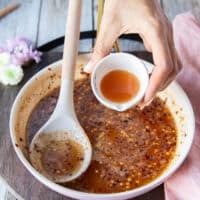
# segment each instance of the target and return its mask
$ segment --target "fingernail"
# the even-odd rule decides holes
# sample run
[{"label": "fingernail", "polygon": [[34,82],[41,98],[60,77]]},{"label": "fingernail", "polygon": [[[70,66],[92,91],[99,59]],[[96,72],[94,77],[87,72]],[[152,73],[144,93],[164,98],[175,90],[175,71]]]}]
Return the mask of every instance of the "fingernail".
[{"label": "fingernail", "polygon": [[143,103],[140,105],[139,106],[140,110],[142,110],[147,106],[148,106],[152,103],[153,99],[154,98],[150,99],[147,103]]},{"label": "fingernail", "polygon": [[143,110],[145,108],[145,104],[144,103],[140,105],[139,106],[140,110]]},{"label": "fingernail", "polygon": [[92,71],[92,66],[91,62],[92,61],[88,62],[85,66],[83,70],[84,72],[89,73]]},{"label": "fingernail", "polygon": [[152,103],[153,99],[153,98],[149,100],[145,105],[146,106],[148,106]]}]

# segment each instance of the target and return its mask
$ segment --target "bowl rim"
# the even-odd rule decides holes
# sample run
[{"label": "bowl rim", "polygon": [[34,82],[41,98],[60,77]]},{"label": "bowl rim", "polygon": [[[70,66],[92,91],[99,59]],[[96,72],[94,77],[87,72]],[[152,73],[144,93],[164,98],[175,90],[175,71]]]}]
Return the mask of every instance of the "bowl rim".
[{"label": "bowl rim", "polygon": [[[95,66],[91,74],[91,87],[93,92],[95,96],[98,100],[100,102],[105,106],[111,109],[119,111],[123,111],[128,109],[138,104],[138,103],[144,96],[148,86],[149,80],[149,74],[144,62],[141,59],[134,55],[126,52],[115,52],[117,53],[112,53],[106,56],[99,61]],[[122,58],[130,61],[131,59],[133,62],[137,62],[142,66],[139,66],[140,70],[144,72],[142,78],[142,82],[139,76],[134,75],[138,80],[140,84],[139,90],[138,91],[135,96],[126,102],[120,103],[122,102],[115,102],[110,100],[104,96],[99,87],[97,84],[97,78],[98,74],[97,71],[100,70],[100,71],[105,67],[101,65],[111,60],[118,59]],[[104,75],[101,79],[101,80],[110,72],[115,70],[116,69],[112,69]],[[132,71],[127,69],[123,71],[126,71],[130,73],[133,74],[135,73],[129,71]],[[119,67],[120,68],[116,70],[124,70]]]},{"label": "bowl rim", "polygon": [[[179,168],[187,156],[191,148],[195,133],[195,119],[193,109],[188,97],[184,91],[179,84],[174,80],[171,84],[177,88],[178,88],[186,100],[191,112],[192,116],[192,128],[191,139],[187,148],[185,155],[181,157],[181,158],[177,165],[169,170],[165,173],[164,172],[152,181],[144,185],[134,189],[122,192],[114,193],[94,193],[84,192],[68,188],[60,185],[51,181],[39,173],[30,163],[26,158],[19,147],[16,147],[16,141],[15,131],[13,125],[14,120],[15,116],[15,111],[17,108],[18,103],[23,93],[36,79],[38,77],[43,76],[41,75],[47,71],[49,67],[53,68],[57,68],[62,63],[62,59],[48,65],[32,76],[24,85],[20,90],[17,95],[15,99],[11,109],[9,123],[10,135],[13,146],[16,153],[18,157],[29,172],[40,182],[52,190],[69,197],[81,199],[87,199],[89,195],[89,197],[95,199],[95,200],[100,199],[105,199],[126,198],[135,197],[139,195],[143,194],[153,189],[161,184]],[[151,65],[151,63],[147,62]]]}]

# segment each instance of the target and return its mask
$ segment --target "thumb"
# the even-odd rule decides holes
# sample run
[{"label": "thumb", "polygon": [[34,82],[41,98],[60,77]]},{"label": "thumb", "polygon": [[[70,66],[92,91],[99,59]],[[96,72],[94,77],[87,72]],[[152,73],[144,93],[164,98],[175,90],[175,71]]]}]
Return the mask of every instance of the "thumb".
[{"label": "thumb", "polygon": [[93,70],[95,66],[101,59],[109,54],[111,50],[114,43],[118,36],[118,31],[117,26],[113,25],[111,26],[109,22],[104,23],[105,21],[102,17],[102,22],[100,28],[100,29],[95,46],[90,60],[86,66],[85,64],[84,71],[84,72],[89,73],[91,73]]}]

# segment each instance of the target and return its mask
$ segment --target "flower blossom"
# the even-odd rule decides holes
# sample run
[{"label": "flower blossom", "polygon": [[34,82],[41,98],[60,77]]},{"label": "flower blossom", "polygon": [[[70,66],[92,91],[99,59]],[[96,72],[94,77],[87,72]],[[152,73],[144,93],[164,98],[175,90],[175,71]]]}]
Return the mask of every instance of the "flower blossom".
[{"label": "flower blossom", "polygon": [[19,83],[22,79],[24,75],[23,71],[22,66],[26,64],[30,61],[33,60],[38,64],[41,60],[42,53],[35,49],[32,43],[32,42],[25,38],[21,37],[18,37],[12,40],[8,40],[5,44],[5,45],[0,47],[0,82],[4,84],[5,85],[15,85]]},{"label": "flower blossom", "polygon": [[30,60],[34,60],[37,63],[39,63],[41,60],[42,53],[34,49],[32,42],[26,39],[27,38],[20,37],[18,37],[12,40],[8,40],[5,47],[4,46],[4,50],[10,53],[12,58],[12,63],[18,65],[23,65],[30,61]]},{"label": "flower blossom", "polygon": [[0,81],[5,85],[17,85],[22,79],[24,75],[21,66],[17,66],[12,64],[8,64],[10,65],[1,66],[0,71]]}]

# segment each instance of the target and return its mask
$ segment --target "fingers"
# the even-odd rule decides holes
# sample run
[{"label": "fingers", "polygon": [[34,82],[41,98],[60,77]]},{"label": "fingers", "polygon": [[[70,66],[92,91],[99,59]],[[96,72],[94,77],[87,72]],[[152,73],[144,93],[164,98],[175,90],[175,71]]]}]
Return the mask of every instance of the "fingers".
[{"label": "fingers", "polygon": [[139,34],[143,41],[145,47],[148,52],[152,52],[151,46],[150,45],[148,41],[143,34]]},{"label": "fingers", "polygon": [[152,32],[146,36],[146,40],[147,40],[151,48],[153,54],[153,58],[155,66],[155,67],[150,78],[149,84],[143,101],[140,105],[141,108],[149,104],[160,89],[160,88],[167,80],[169,76],[169,75],[173,70],[173,63],[172,59],[168,42],[168,39],[165,31],[160,29],[159,27],[156,27],[156,29],[152,29]]},{"label": "fingers", "polygon": [[106,15],[103,15],[99,33],[97,39],[91,58],[88,64],[84,67],[84,71],[87,73],[91,73],[95,66],[97,62],[110,53],[111,50],[116,39],[118,38],[120,30],[119,23],[116,23],[116,20],[112,19],[108,19]]},{"label": "fingers", "polygon": [[[160,91],[164,90],[176,77],[179,72],[180,72],[182,68],[182,64],[180,60],[177,56],[174,56],[177,58],[174,58],[174,68],[172,72],[170,73],[168,78],[166,82],[160,87]],[[174,53],[176,54],[176,52]]]},{"label": "fingers", "polygon": [[149,85],[143,101],[142,103],[141,101],[140,107],[142,108],[150,103],[157,92],[166,88],[175,78],[177,74],[178,74],[182,67],[181,61],[180,61],[176,51],[173,39],[173,34],[172,29],[170,24],[166,24],[167,29],[165,29],[158,31],[159,29],[154,32],[154,34],[145,38],[151,50],[152,50],[155,67],[151,76]]},{"label": "fingers", "polygon": [[170,49],[171,55],[172,55],[173,65],[174,66],[172,71],[169,75],[169,76],[165,83],[161,86],[160,90],[164,90],[175,78],[179,72],[180,72],[182,68],[182,64],[181,60],[180,60],[176,50],[175,47],[173,37],[173,31],[171,26],[169,26],[168,41]]}]

